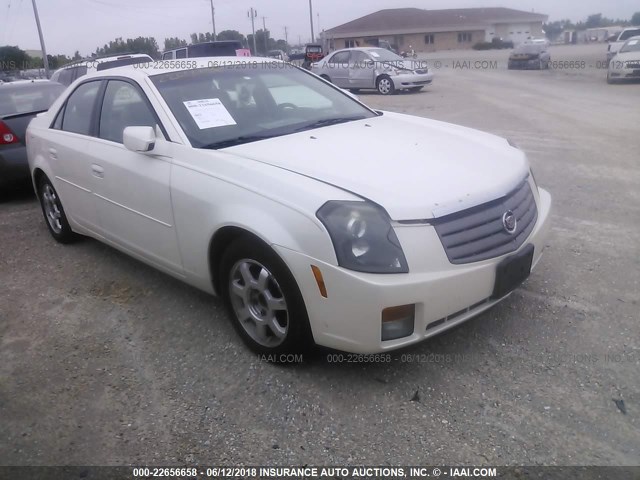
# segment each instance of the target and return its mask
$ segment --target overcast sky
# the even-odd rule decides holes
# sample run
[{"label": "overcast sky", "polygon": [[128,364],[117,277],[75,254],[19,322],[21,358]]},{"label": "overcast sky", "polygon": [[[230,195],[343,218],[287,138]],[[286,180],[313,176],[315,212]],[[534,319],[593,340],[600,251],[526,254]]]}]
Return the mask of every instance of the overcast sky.
[{"label": "overcast sky", "polygon": [[[139,36],[154,36],[162,50],[165,37],[177,36],[188,40],[190,33],[211,31],[211,14],[209,0],[37,0],[48,53],[72,55],[76,49],[86,56],[115,37],[132,38]],[[566,18],[576,21],[586,18],[588,14],[601,13],[607,17],[629,19],[635,11],[640,11],[640,0],[368,0],[313,0],[314,12],[314,28],[327,29],[384,8],[412,7],[432,9],[500,6],[548,14],[551,21]],[[257,10],[256,29],[262,28],[262,16],[266,16],[266,25],[275,38],[284,38],[284,27],[288,26],[290,43],[307,42],[310,36],[308,0],[214,0],[217,30],[234,29],[246,34],[251,33],[251,24],[246,12],[251,6]],[[17,45],[23,49],[39,49],[39,42],[33,14],[31,0],[0,0],[0,45]]]}]

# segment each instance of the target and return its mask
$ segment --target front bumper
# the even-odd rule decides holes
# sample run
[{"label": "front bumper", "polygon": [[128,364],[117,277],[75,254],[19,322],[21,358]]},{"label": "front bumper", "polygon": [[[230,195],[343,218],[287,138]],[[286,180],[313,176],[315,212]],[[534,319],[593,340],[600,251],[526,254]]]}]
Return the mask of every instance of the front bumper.
[{"label": "front bumper", "polygon": [[[453,327],[491,307],[500,301],[491,299],[495,281],[497,264],[504,258],[520,251],[529,244],[534,245],[533,269],[541,257],[549,229],[551,198],[547,191],[540,189],[537,199],[538,220],[530,236],[516,252],[489,260],[462,265],[454,265],[450,263],[434,228],[429,225],[409,225],[395,228],[411,269],[411,273],[394,275],[366,274],[347,270],[282,247],[275,247],[295,276],[305,301],[315,342],[320,345],[353,353],[378,353],[403,347],[429,338]],[[381,341],[381,313],[384,308],[415,304],[414,330],[411,335],[394,340]],[[310,266],[315,265],[321,270],[328,295],[325,299],[320,293]]]},{"label": "front bumper", "polygon": [[428,73],[420,74],[414,73],[412,74],[403,74],[397,75],[390,77],[394,84],[395,90],[402,89],[406,89],[410,88],[421,87],[431,84],[433,80],[433,73]]},{"label": "front bumper", "polygon": [[542,60],[535,58],[537,59],[523,60],[508,60],[508,69],[529,70],[537,70],[542,68]]},{"label": "front bumper", "polygon": [[26,147],[21,144],[12,144],[0,148],[0,187],[5,187],[19,183],[29,182],[30,176],[30,172],[27,158]]},{"label": "front bumper", "polygon": [[611,79],[622,80],[627,79],[631,80],[632,79],[636,79],[640,80],[640,68],[628,68],[623,68],[609,69],[609,75]]}]

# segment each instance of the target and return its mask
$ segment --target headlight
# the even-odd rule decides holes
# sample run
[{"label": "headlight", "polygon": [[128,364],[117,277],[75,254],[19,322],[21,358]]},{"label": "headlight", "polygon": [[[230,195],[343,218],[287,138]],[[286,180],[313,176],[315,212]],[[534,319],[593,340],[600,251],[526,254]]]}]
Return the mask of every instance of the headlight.
[{"label": "headlight", "polygon": [[317,215],[327,229],[332,240],[338,261],[340,266],[352,270],[370,273],[409,273],[408,264],[387,213],[381,208],[370,203],[354,201],[329,201],[318,210]]}]

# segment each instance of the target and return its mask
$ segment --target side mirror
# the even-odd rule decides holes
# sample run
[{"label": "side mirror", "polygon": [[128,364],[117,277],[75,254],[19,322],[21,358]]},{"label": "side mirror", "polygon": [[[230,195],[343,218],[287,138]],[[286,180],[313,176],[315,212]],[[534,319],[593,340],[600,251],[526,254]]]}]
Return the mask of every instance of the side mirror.
[{"label": "side mirror", "polygon": [[155,148],[156,136],[154,128],[149,126],[129,126],[124,129],[123,134],[123,142],[125,147],[129,150],[134,152],[143,153],[150,152]]}]

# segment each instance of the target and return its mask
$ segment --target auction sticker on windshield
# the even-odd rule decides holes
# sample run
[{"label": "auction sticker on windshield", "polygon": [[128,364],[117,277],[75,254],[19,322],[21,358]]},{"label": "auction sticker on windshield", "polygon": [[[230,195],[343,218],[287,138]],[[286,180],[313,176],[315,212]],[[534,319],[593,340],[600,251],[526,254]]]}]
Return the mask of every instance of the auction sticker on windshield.
[{"label": "auction sticker on windshield", "polygon": [[237,124],[226,108],[218,98],[212,99],[203,99],[187,101],[183,102],[199,129],[205,129],[233,125]]}]

